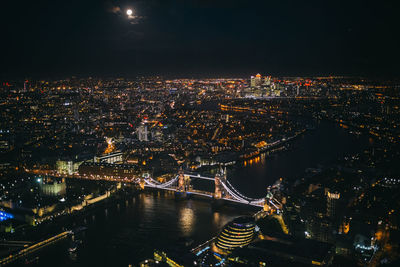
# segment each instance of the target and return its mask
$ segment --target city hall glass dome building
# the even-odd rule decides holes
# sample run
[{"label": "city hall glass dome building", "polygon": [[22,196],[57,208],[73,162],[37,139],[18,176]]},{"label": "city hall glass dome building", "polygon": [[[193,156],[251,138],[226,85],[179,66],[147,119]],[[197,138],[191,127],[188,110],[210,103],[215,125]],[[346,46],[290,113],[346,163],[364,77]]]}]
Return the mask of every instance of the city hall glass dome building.
[{"label": "city hall glass dome building", "polygon": [[255,221],[253,217],[238,217],[226,225],[221,232],[217,237],[215,244],[218,249],[225,250],[232,250],[236,248],[245,246],[249,244],[254,239],[255,235],[256,228]]}]

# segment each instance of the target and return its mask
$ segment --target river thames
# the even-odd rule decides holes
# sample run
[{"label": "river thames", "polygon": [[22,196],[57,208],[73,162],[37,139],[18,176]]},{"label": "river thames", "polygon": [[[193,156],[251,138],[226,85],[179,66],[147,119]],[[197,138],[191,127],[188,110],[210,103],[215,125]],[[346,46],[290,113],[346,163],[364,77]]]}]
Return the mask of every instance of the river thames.
[{"label": "river thames", "polygon": [[[238,216],[252,214],[254,210],[242,207],[228,205],[214,211],[209,201],[196,199],[176,201],[173,194],[161,192],[146,192],[109,205],[105,208],[99,207],[78,218],[73,223],[74,227],[83,226],[88,228],[80,238],[83,242],[76,254],[72,256],[68,253],[69,241],[64,241],[41,252],[39,262],[40,266],[125,266],[132,265],[152,256],[154,248],[167,248],[182,244],[182,237],[187,242],[192,242],[191,247],[198,245],[216,235],[226,223]],[[235,187],[245,195],[253,197],[261,197],[265,195],[266,188],[281,177],[290,181],[300,178],[306,168],[315,168],[332,163],[339,157],[349,153],[362,151],[369,144],[367,139],[354,136],[331,123],[324,122],[318,125],[316,129],[306,133],[290,143],[290,150],[282,152],[272,157],[262,156],[250,164],[237,166],[228,170],[228,178]]]}]

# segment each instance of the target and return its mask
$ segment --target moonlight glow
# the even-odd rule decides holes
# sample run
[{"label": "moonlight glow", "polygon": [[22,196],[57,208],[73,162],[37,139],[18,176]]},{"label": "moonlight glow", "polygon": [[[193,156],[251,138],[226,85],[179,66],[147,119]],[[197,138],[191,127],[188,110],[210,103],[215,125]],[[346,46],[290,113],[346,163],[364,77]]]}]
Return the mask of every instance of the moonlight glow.
[{"label": "moonlight glow", "polygon": [[130,9],[129,8],[126,12],[127,15],[130,16],[133,14],[133,11]]}]

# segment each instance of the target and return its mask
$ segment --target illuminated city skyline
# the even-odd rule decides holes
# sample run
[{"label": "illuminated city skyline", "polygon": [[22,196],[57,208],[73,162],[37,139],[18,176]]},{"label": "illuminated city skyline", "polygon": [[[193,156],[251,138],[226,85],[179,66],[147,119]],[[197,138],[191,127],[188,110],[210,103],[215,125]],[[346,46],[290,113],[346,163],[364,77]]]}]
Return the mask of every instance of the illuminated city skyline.
[{"label": "illuminated city skyline", "polygon": [[3,1],[1,8],[2,63],[0,67],[0,266],[83,267],[89,266],[142,267],[218,266],[222,267],[251,266],[282,267],[343,266],[390,267],[400,265],[400,67],[397,9],[393,1],[356,0],[352,1],[179,0],[105,0],[35,1]]}]

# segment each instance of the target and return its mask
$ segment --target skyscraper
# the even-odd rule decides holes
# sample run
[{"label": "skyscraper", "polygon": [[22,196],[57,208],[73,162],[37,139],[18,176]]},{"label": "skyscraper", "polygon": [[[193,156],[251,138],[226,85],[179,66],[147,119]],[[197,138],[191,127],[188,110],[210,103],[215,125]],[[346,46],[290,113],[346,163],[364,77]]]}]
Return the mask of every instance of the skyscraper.
[{"label": "skyscraper", "polygon": [[26,80],[24,82],[24,87],[22,92],[27,92],[28,90],[28,82],[30,81]]},{"label": "skyscraper", "polygon": [[139,141],[149,141],[148,138],[148,133],[147,126],[142,124],[143,125],[140,125],[137,129],[137,134]]},{"label": "skyscraper", "polygon": [[332,218],[337,214],[337,210],[338,202],[340,198],[340,193],[336,192],[337,191],[333,192],[328,191],[327,194],[327,216],[331,218]]},{"label": "skyscraper", "polygon": [[264,79],[264,85],[269,86],[271,83],[271,76],[265,76]]},{"label": "skyscraper", "polygon": [[257,74],[256,76],[251,76],[251,78],[250,83],[251,87],[256,87],[261,86],[261,74]]}]

